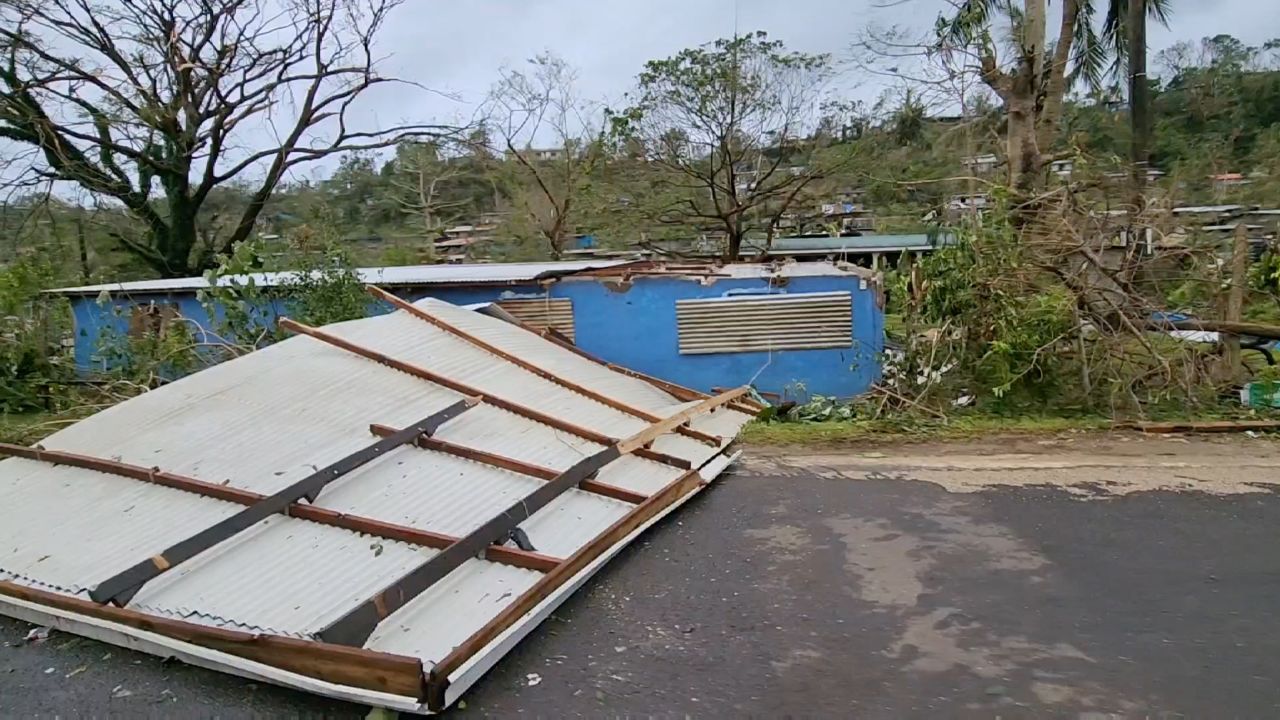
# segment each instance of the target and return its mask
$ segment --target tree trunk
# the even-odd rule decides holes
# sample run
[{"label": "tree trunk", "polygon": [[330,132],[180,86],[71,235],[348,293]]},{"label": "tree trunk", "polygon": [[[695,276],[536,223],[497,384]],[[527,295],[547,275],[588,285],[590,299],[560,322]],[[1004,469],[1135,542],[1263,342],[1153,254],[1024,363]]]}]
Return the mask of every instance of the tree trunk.
[{"label": "tree trunk", "polygon": [[90,283],[91,271],[88,255],[87,239],[82,211],[77,211],[76,216],[76,232],[78,256],[80,266],[82,281],[86,283]]},{"label": "tree trunk", "polygon": [[1028,193],[1035,187],[1038,175],[1037,159],[1038,155],[1035,128],[1034,96],[1030,94],[1030,86],[1023,91],[1021,80],[1017,80],[1012,95],[1006,103],[1007,117],[1007,157],[1010,186],[1017,192]]},{"label": "tree trunk", "polygon": [[[1224,316],[1224,320],[1229,323],[1239,323],[1242,317],[1245,286],[1247,285],[1248,253],[1247,226],[1242,222],[1236,225],[1231,258],[1231,269],[1230,284]],[[1223,333],[1221,337],[1223,346],[1223,362],[1222,377],[1225,382],[1234,382],[1241,368],[1240,334]]]},{"label": "tree trunk", "polygon": [[192,267],[192,251],[198,240],[196,212],[184,203],[171,203],[167,230],[163,237],[154,237],[152,245],[161,251],[163,258],[163,267],[159,268],[166,278],[189,277],[204,268]]},{"label": "tree trunk", "polygon": [[1144,188],[1146,183],[1152,130],[1150,111],[1150,95],[1147,74],[1146,12],[1147,6],[1146,0],[1129,0],[1126,21],[1128,50],[1129,90],[1130,101],[1132,201],[1136,212],[1141,212],[1144,206]]}]

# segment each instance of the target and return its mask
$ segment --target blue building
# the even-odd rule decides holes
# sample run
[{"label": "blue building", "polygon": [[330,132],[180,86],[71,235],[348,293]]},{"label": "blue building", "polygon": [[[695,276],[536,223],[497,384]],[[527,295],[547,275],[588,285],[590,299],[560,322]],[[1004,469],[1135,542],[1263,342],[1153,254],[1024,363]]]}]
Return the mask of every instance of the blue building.
[{"label": "blue building", "polygon": [[[879,377],[883,338],[883,297],[876,274],[863,268],[825,262],[718,265],[598,260],[577,262],[415,266],[360,269],[361,278],[409,300],[431,297],[460,305],[494,303],[530,326],[553,329],[587,352],[613,363],[702,391],[750,383],[762,392],[800,400],[814,394],[845,397],[863,392]],[[75,323],[75,357],[78,368],[87,373],[102,369],[106,361],[99,351],[105,339],[153,329],[178,318],[202,332],[212,333],[215,325],[198,294],[209,287],[203,277],[110,284],[51,290],[71,299]],[[254,283],[264,287],[280,281],[281,273],[264,273],[253,276]],[[280,314],[284,308],[269,308],[267,314]]]}]

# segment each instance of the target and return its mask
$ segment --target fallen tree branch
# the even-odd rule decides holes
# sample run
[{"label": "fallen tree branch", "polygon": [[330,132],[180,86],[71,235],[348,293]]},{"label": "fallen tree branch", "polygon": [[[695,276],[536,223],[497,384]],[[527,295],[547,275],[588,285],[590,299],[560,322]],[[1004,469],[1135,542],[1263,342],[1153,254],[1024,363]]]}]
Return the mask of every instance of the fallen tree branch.
[{"label": "fallen tree branch", "polygon": [[1189,319],[1185,320],[1150,320],[1146,322],[1146,327],[1151,330],[1164,331],[1175,330],[1216,332],[1259,337],[1280,340],[1280,326],[1269,325],[1257,323],[1219,320]]}]

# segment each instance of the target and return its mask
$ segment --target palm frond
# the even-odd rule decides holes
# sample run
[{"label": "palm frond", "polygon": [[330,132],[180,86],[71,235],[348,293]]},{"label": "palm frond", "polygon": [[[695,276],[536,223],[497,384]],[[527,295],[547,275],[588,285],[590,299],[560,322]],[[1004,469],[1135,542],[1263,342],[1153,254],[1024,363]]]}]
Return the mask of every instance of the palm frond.
[{"label": "palm frond", "polygon": [[[1072,43],[1071,71],[1068,77],[1069,84],[1083,83],[1091,90],[1098,90],[1102,85],[1107,69],[1107,60],[1111,53],[1110,43],[1105,42],[1103,37],[1098,36],[1095,26],[1095,18],[1096,8],[1092,2],[1082,2],[1080,9],[1080,13],[1074,28]],[[1124,0],[1112,0],[1118,2]]]},{"label": "palm frond", "polygon": [[1172,7],[1172,0],[1145,0],[1147,13],[1150,18],[1160,22],[1162,26],[1168,27],[1168,22]]},{"label": "palm frond", "polygon": [[937,26],[939,43],[957,45],[968,44],[983,36],[987,29],[993,13],[1007,4],[1006,0],[965,0],[959,7],[955,15],[949,18],[940,18]]}]

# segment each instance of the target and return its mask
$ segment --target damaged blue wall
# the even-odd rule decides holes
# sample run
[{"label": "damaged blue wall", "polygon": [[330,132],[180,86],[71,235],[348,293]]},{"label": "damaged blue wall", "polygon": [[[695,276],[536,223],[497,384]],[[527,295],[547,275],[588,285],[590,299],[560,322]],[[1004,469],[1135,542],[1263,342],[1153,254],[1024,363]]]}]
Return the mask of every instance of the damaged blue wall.
[{"label": "damaged blue wall", "polygon": [[[550,288],[551,296],[573,300],[576,344],[587,352],[614,363],[708,393],[714,387],[732,387],[751,382],[759,390],[802,400],[812,395],[847,397],[865,392],[879,377],[884,335],[883,316],[876,289],[857,275],[843,273],[830,276],[806,276],[789,278],[783,287],[771,287],[764,278],[720,279],[706,285],[697,278],[674,276],[642,276],[634,278],[628,286],[579,278],[564,279]],[[684,355],[679,354],[676,312],[676,300],[725,297],[736,294],[784,294],[848,291],[852,297],[852,346],[848,348],[719,353]]]},{"label": "damaged blue wall", "polygon": [[[828,276],[791,277],[779,288],[763,278],[720,279],[710,283],[689,276],[639,276],[622,285],[614,280],[582,277],[562,280],[545,290],[535,283],[507,286],[433,286],[397,290],[397,294],[411,300],[430,297],[461,305],[515,298],[556,297],[572,300],[576,341],[585,351],[611,362],[702,391],[751,383],[762,391],[802,400],[812,395],[849,397],[866,391],[879,376],[883,339],[883,317],[875,287],[856,274],[839,273]],[[832,349],[743,352],[685,355],[679,354],[675,301],[762,293],[785,294],[848,291],[852,297],[852,347]],[[71,297],[76,331],[75,358],[78,369],[90,372],[103,369],[111,359],[102,352],[102,337],[126,335],[133,306],[151,303],[176,305],[183,317],[207,329],[213,326],[204,307],[190,291],[116,297],[104,305],[95,297]],[[373,304],[371,311],[386,312],[386,305]],[[272,307],[272,314],[284,314],[283,307]]]}]

